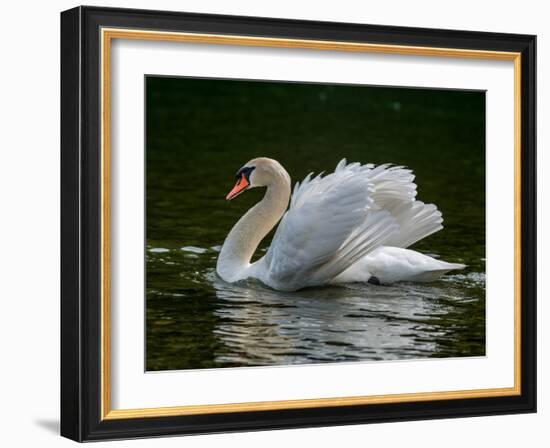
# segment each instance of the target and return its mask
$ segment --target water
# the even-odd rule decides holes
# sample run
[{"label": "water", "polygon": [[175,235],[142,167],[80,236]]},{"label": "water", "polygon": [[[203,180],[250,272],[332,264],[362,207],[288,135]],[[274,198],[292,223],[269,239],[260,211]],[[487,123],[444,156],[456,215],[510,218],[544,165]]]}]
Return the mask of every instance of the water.
[{"label": "water", "polygon": [[[474,92],[304,84],[227,81],[148,77],[147,82],[147,161],[146,322],[147,370],[160,370],[472,356],[485,355],[485,116],[484,93]],[[380,163],[391,162],[408,166],[416,172],[420,200],[436,203],[443,213],[445,229],[416,244],[413,248],[451,262],[467,263],[469,268],[429,284],[404,283],[388,286],[354,284],[280,293],[253,281],[230,285],[215,275],[216,258],[227,232],[249,207],[262,198],[262,190],[252,190],[227,203],[224,198],[234,182],[234,173],[249,159],[259,156],[274,157],[285,166],[295,183],[311,171],[330,171],[343,156],[352,161]],[[269,235],[257,251],[256,258],[263,256],[273,234]]]}]

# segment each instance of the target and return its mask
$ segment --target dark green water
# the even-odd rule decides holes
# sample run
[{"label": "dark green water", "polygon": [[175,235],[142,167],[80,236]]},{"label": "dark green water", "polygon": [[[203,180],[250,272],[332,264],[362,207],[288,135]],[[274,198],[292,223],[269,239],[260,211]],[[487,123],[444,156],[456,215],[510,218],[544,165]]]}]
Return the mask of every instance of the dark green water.
[{"label": "dark green water", "polygon": [[[146,370],[190,369],[308,363],[475,356],[485,355],[485,93],[473,92],[333,85],[253,82],[150,77],[146,79],[147,108],[146,127],[146,218],[147,222],[146,261],[146,328]],[[415,171],[419,199],[436,204],[443,213],[445,229],[416,244],[413,249],[438,256],[447,261],[468,263],[468,269],[429,284],[401,284],[382,286],[357,284],[280,293],[253,282],[235,285],[226,284],[214,274],[217,255],[227,233],[243,213],[263,196],[261,189],[253,190],[228,203],[223,199],[234,183],[234,174],[247,160],[259,156],[273,157],[282,163],[296,183],[311,171],[331,171],[343,156],[352,161],[406,165]],[[269,245],[270,235],[258,249],[258,258]]]}]

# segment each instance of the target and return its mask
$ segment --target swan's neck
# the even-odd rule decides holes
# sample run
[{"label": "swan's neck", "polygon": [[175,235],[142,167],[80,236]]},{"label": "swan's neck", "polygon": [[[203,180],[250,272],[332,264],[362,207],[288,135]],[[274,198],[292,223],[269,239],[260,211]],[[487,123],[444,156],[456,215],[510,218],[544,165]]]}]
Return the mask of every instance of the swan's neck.
[{"label": "swan's neck", "polygon": [[246,271],[250,266],[251,259],[258,246],[263,239],[277,223],[285,212],[290,198],[291,184],[289,175],[284,170],[273,176],[272,182],[268,185],[263,199],[245,213],[232,229],[226,238],[217,261],[217,272],[226,281],[233,282],[247,277]]}]

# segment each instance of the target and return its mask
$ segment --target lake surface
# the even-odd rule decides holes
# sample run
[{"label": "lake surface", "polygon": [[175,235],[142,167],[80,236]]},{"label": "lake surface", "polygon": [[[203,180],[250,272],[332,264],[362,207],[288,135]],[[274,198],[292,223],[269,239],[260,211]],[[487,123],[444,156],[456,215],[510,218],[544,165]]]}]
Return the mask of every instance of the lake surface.
[{"label": "lake surface", "polygon": [[[146,79],[147,98],[146,179],[146,370],[163,370],[448,357],[481,356],[485,354],[485,98],[482,92],[310,84],[253,82],[150,77]],[[224,198],[233,185],[235,172],[249,159],[260,156],[273,157],[281,162],[296,183],[311,171],[332,171],[339,160],[406,165],[415,171],[419,200],[435,203],[443,213],[445,229],[414,245],[413,249],[453,262],[467,263],[467,269],[427,284],[404,283],[387,286],[359,284],[309,289],[291,293],[274,291],[255,281],[227,284],[215,274],[216,258],[227,233],[245,211],[262,198],[263,191],[256,188],[227,203]],[[263,256],[273,234],[263,241],[255,257]]]}]

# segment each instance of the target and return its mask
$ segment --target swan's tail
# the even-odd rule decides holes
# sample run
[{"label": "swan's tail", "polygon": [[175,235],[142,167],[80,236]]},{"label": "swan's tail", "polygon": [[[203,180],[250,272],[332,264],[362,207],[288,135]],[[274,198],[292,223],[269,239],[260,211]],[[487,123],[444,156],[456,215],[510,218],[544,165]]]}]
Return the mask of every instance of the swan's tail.
[{"label": "swan's tail", "polygon": [[445,274],[451,271],[456,270],[463,270],[466,266],[465,264],[453,263],[446,263],[446,267],[440,269],[436,269],[428,270],[412,276],[407,281],[427,282],[431,282],[436,280]]}]

